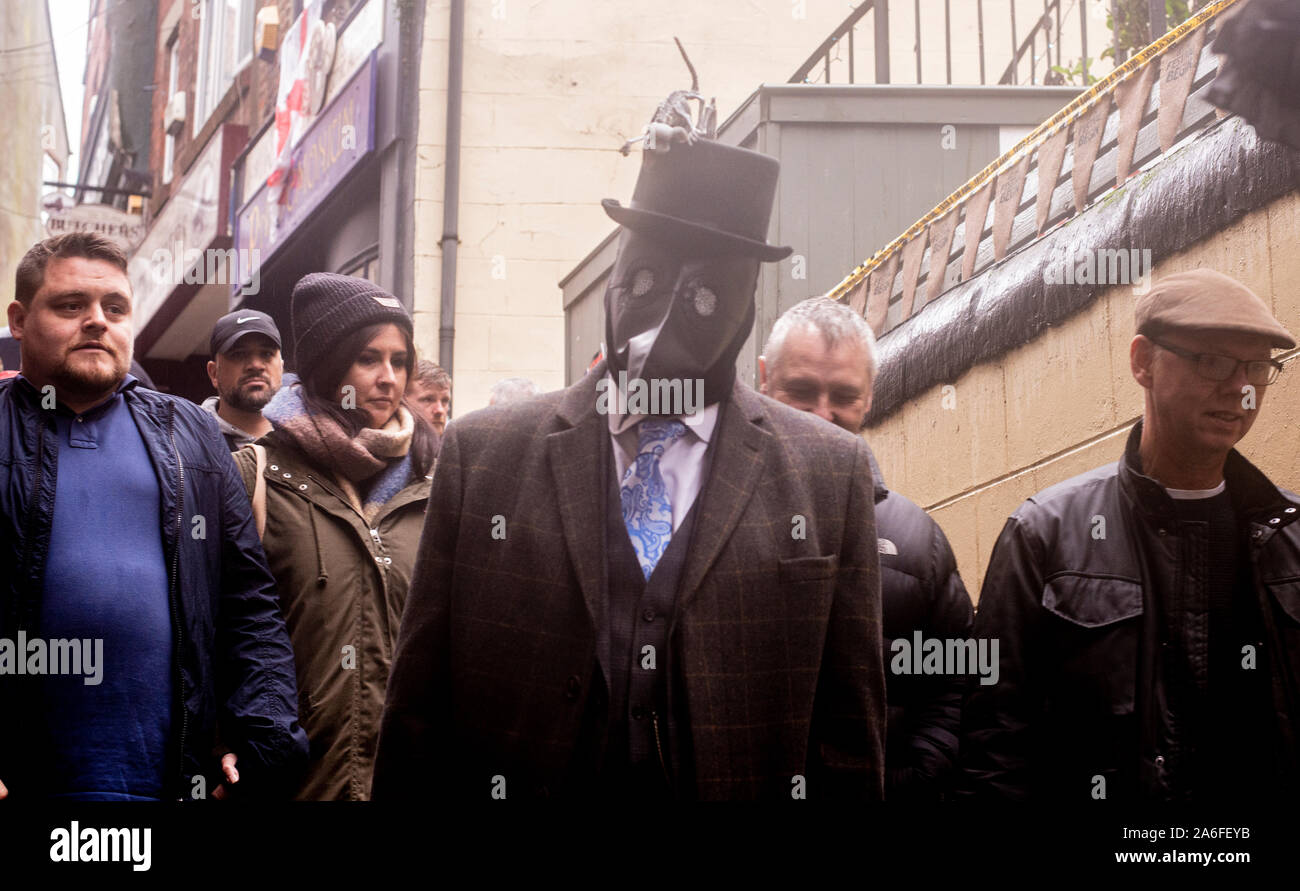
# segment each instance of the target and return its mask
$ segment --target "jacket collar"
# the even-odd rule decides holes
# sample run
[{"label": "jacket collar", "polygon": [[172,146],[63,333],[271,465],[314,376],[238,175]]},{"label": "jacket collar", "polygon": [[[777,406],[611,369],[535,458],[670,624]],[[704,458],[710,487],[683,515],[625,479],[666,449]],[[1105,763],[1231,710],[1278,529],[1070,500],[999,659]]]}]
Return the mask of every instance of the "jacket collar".
[{"label": "jacket collar", "polygon": [[[39,403],[43,395],[30,380],[20,373],[13,379],[16,392],[21,394],[28,401]],[[139,381],[134,375],[127,373],[112,395],[87,411],[93,411],[101,408],[119,395],[123,394],[135,388]],[[67,411],[69,410],[60,403],[60,407]]]},{"label": "jacket collar", "polygon": [[[1274,529],[1281,528],[1300,518],[1300,510],[1295,510],[1296,501],[1288,497],[1257,468],[1234,448],[1229,453],[1224,466],[1224,475],[1234,508],[1244,521],[1267,514],[1262,520]],[[1162,517],[1174,516],[1175,503],[1160,483],[1143,472],[1139,448],[1144,420],[1139,419],[1130,432],[1118,471],[1121,487],[1133,497],[1136,504],[1146,513]]]},{"label": "jacket collar", "polygon": [[218,414],[219,404],[219,396],[213,395],[204,400],[200,407],[215,419],[222,434],[231,437],[240,445],[254,442],[257,438],[226,420]]},{"label": "jacket collar", "polygon": [[[314,503],[345,519],[365,522],[330,473],[314,465],[292,437],[282,430],[276,429],[255,441],[268,449],[268,460],[264,475],[272,484],[291,487],[301,478],[311,478],[329,497],[307,497]],[[386,503],[371,525],[375,525],[385,517],[411,502],[427,500],[431,489],[431,478],[426,476],[411,480]],[[272,463],[276,464],[275,471],[270,467]]]},{"label": "jacket collar", "polygon": [[[604,360],[563,393],[557,413],[562,428],[547,437],[548,455],[567,549],[595,627],[602,630],[607,620],[607,600],[603,586],[603,548],[592,546],[604,538],[600,506],[606,496],[607,481],[602,456],[609,433],[607,422],[596,410],[596,384],[607,372]],[[678,592],[678,616],[684,612],[737,524],[758,483],[771,441],[763,402],[756,392],[735,380],[729,397],[719,404],[720,413],[713,438],[715,451],[704,487],[699,496],[692,543],[682,571]]]}]

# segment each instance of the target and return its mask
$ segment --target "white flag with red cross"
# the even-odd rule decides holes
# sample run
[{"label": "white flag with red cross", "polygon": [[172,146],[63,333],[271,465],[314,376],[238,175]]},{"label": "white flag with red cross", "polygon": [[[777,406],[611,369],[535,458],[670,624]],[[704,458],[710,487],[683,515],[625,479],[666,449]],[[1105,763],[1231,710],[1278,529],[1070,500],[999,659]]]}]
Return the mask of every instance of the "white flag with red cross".
[{"label": "white flag with red cross", "polygon": [[320,20],[320,0],[311,0],[286,34],[279,51],[280,76],[274,123],[275,131],[275,165],[266,182],[278,202],[282,202],[292,178],[292,153],[322,104],[326,79],[333,56],[335,41],[334,26]]}]

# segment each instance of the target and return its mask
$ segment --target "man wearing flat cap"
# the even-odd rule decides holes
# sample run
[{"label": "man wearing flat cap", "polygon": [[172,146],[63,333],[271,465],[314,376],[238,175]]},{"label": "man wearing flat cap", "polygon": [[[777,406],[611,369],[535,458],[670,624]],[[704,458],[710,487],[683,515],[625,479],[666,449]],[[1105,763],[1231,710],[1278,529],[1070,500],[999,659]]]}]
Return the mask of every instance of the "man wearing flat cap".
[{"label": "man wearing flat cap", "polygon": [[1077,802],[1099,799],[1188,803],[1250,802],[1296,793],[1300,652],[1300,499],[1278,487],[1233,448],[1251,428],[1281,367],[1271,350],[1294,348],[1295,341],[1254,292],[1225,275],[1204,269],[1163,278],[1136,305],[1137,333],[1130,346],[1131,371],[1145,391],[1145,408],[1119,461],[1046,489],[1028,500],[1008,519],[991,555],[975,621],[975,637],[1000,639],[999,683],[971,688],[966,702],[961,747],[967,791],[975,796]]},{"label": "man wearing flat cap", "polygon": [[623,229],[605,297],[607,357],[569,389],[463,416],[446,431],[389,686],[373,784],[376,801],[559,797],[616,800],[713,799],[878,799],[883,796],[885,706],[878,562],[868,450],[859,437],[763,396],[735,379],[735,360],[754,326],[754,291],[760,263],[783,259],[791,250],[764,242],[780,165],[757,153],[703,139],[646,153],[630,208],[606,200],[606,211]]}]

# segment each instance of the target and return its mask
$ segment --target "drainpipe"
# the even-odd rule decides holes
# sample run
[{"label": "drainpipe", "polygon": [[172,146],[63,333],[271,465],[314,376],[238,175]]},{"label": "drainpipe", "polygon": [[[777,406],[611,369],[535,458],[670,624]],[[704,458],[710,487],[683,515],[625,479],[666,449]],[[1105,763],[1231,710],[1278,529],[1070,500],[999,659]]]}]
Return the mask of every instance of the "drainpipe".
[{"label": "drainpipe", "polygon": [[449,375],[453,374],[455,325],[457,253],[458,241],[458,206],[460,163],[464,13],[464,0],[451,0],[448,52],[448,90],[447,107],[443,234],[441,239],[442,261],[440,313],[439,363]]}]

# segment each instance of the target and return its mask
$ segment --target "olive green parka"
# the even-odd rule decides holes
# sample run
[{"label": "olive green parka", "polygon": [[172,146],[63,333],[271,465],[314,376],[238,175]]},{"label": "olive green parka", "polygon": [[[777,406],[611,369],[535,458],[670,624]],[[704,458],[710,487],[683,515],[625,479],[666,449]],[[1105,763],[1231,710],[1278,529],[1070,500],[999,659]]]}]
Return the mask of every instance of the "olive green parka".
[{"label": "olive green parka", "polygon": [[[368,800],[389,672],[422,529],[431,481],[423,476],[407,484],[383,506],[372,525],[367,523],[329,472],[312,462],[286,433],[277,429],[258,441],[267,448],[264,547],[294,651],[299,698],[299,718],[311,742],[311,763],[296,796],[300,800]],[[251,500],[255,489],[256,454],[248,445],[233,454]]]}]

